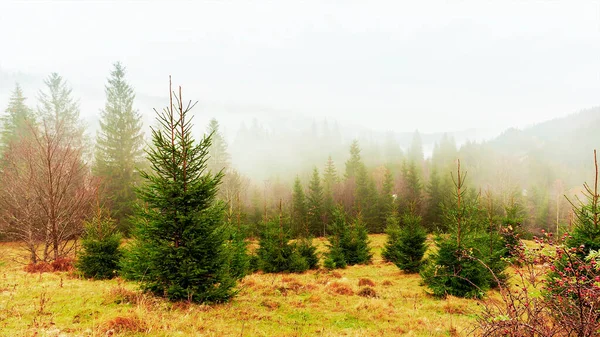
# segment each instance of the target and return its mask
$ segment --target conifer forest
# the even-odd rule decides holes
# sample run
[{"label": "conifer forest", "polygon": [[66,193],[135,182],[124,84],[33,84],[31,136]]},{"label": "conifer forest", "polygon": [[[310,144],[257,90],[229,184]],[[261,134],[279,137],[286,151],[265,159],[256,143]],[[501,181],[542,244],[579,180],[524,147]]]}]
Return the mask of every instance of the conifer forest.
[{"label": "conifer forest", "polygon": [[0,336],[439,336],[600,337],[600,193],[599,189],[600,113],[600,5],[596,2],[294,2],[7,2],[0,8],[0,136]]}]

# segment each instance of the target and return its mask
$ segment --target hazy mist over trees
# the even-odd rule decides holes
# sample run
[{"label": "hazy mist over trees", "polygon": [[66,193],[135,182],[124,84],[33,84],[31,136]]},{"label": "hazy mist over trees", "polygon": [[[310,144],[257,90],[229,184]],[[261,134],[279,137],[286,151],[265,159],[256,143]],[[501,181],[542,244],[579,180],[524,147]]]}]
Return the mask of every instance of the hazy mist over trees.
[{"label": "hazy mist over trees", "polygon": [[[1,28],[17,30],[30,42],[25,49],[15,37],[4,35],[0,40],[10,52],[0,64],[0,101],[3,107],[1,146],[6,153],[17,135],[27,129],[61,132],[61,141],[80,146],[81,163],[99,184],[101,198],[123,231],[136,201],[134,190],[139,184],[139,168],[149,164],[141,158],[148,148],[154,108],[164,105],[164,79],[171,73],[187,86],[189,95],[199,99],[191,132],[196,137],[213,134],[207,169],[224,174],[217,197],[227,203],[226,219],[251,227],[276,215],[279,201],[296,231],[307,226],[312,235],[323,235],[338,203],[351,217],[359,217],[370,232],[382,233],[392,212],[417,214],[428,231],[445,230],[440,205],[448,202],[455,162],[461,158],[473,197],[491,190],[498,205],[519,204],[526,215],[524,224],[533,230],[558,228],[572,221],[564,196],[577,194],[581,181],[590,180],[590,152],[597,146],[600,115],[597,98],[598,43],[597,18],[587,3],[569,6],[548,2],[481,7],[474,3],[452,6],[439,2],[437,7],[391,3],[374,6],[349,5],[335,11],[326,4],[269,5],[273,16],[241,4],[186,4],[180,14],[201,13],[191,24],[182,20],[171,28],[181,34],[174,40],[147,23],[174,10],[163,4],[145,6],[123,5],[140,11],[140,16],[131,18],[131,37],[112,35],[93,26],[101,18],[118,20],[122,15],[101,4],[84,7],[65,3],[47,9],[59,18],[81,9],[82,15],[58,21],[39,36],[11,17],[31,11],[30,21],[41,15],[26,4],[1,4]],[[89,10],[97,14],[75,35],[85,37],[77,51],[61,42],[47,58],[35,57],[30,51],[52,32],[64,32],[68,23],[78,24]],[[564,23],[565,14],[577,14],[578,19]],[[177,57],[170,51],[179,48],[189,53]],[[225,12],[233,15],[221,22],[214,19]],[[430,27],[421,26],[419,17],[429,19]],[[536,13],[536,25],[530,24],[530,13]],[[59,109],[64,123],[56,127]],[[545,77],[551,63],[553,79]],[[93,53],[101,45],[104,53]]]}]

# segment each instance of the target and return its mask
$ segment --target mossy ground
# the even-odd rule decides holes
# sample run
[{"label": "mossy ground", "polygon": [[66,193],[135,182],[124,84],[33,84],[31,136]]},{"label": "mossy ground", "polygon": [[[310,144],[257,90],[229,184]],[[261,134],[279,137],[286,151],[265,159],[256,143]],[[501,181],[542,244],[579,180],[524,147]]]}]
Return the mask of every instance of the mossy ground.
[{"label": "mossy ground", "polygon": [[[450,297],[444,300],[435,299],[426,293],[418,275],[406,275],[393,264],[383,262],[379,254],[385,240],[385,235],[372,235],[370,241],[376,255],[372,264],[331,271],[321,270],[297,274],[252,274],[243,279],[238,286],[239,293],[230,303],[210,306],[185,303],[173,303],[141,293],[135,283],[121,280],[98,281],[84,280],[71,273],[52,273],[30,274],[23,271],[23,266],[13,262],[10,257],[19,251],[13,244],[0,244],[0,336],[398,336],[462,336],[471,331],[476,322],[476,315],[480,309],[476,301]],[[326,240],[316,239],[319,249],[323,251]]]}]

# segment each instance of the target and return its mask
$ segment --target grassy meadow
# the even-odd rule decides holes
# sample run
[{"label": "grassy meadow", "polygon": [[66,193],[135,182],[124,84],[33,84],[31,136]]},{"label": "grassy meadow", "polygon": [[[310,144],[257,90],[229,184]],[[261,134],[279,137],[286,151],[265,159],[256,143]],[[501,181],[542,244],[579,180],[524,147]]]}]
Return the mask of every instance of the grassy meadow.
[{"label": "grassy meadow", "polygon": [[[26,273],[21,265],[12,260],[19,251],[14,244],[0,244],[0,336],[399,336],[463,336],[472,331],[480,307],[476,301],[450,297],[444,300],[437,300],[426,293],[418,275],[406,275],[393,264],[382,262],[380,252],[385,240],[385,235],[371,235],[371,242],[375,255],[372,265],[349,267],[343,270],[327,271],[322,269],[301,274],[253,274],[244,278],[238,285],[238,294],[230,303],[210,306],[185,303],[173,303],[141,293],[136,284],[118,279],[107,281],[80,280],[74,273]],[[324,249],[326,241],[318,239],[320,250]]]}]

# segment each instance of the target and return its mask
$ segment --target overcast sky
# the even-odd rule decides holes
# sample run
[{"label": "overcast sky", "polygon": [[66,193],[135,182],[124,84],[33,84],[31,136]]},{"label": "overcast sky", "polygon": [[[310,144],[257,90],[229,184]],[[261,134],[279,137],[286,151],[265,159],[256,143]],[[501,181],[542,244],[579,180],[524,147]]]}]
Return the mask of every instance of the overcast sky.
[{"label": "overcast sky", "polygon": [[136,1],[132,2],[84,1],[0,2],[0,69],[45,75],[53,71],[60,73],[74,85],[101,92],[112,63],[119,60],[128,67],[130,81],[140,94],[165,96],[168,75],[172,73],[175,83],[182,84],[189,98],[235,106],[271,109],[289,114],[322,115],[382,130],[452,131],[470,128],[495,129],[528,124],[560,116],[600,104],[600,1],[380,1],[319,1],[198,1],[182,2]]}]

